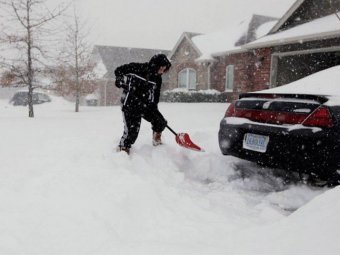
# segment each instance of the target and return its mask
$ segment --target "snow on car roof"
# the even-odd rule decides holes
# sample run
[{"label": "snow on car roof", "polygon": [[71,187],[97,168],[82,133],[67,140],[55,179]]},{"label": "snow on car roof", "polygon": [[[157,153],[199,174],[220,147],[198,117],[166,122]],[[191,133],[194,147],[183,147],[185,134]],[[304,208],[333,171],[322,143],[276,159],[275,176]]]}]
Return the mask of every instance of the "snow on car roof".
[{"label": "snow on car roof", "polygon": [[288,84],[273,88],[265,90],[258,91],[253,93],[266,93],[289,94],[297,94],[320,95],[325,95],[330,99],[327,103],[328,105],[335,104],[340,104],[340,66],[336,66],[313,74],[301,79]]},{"label": "snow on car roof", "polygon": [[[34,88],[33,93],[46,93],[46,91],[39,89],[35,89]],[[28,92],[28,88],[24,88],[17,90],[16,93],[19,92],[26,92],[27,93]]]}]

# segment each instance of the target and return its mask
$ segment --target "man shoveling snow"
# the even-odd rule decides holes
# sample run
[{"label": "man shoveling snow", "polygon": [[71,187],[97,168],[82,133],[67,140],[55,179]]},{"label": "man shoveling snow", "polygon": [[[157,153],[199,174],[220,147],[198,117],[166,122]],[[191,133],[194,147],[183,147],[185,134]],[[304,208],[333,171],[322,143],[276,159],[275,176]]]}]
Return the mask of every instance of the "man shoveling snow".
[{"label": "man shoveling snow", "polygon": [[158,109],[159,100],[162,83],[162,75],[169,70],[171,64],[165,54],[158,54],[153,56],[149,62],[143,63],[131,63],[120,66],[115,71],[116,80],[115,84],[118,88],[122,88],[123,92],[121,98],[124,127],[124,132],[118,146],[118,151],[124,151],[129,154],[131,146],[134,144],[138,136],[142,118],[151,123],[153,132],[153,145],[156,146],[162,144],[161,137],[162,131],[166,128],[167,122]]}]

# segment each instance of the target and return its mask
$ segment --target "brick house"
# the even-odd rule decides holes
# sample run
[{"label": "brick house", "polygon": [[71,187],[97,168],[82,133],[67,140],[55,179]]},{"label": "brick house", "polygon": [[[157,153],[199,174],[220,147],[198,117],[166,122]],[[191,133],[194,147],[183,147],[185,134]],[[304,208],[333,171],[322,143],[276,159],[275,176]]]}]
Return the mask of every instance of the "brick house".
[{"label": "brick house", "polygon": [[285,14],[277,21],[270,17],[255,15],[247,23],[246,30],[234,27],[238,31],[247,31],[241,35],[229,30],[224,32],[230,35],[228,39],[220,33],[201,35],[183,35],[169,56],[174,66],[170,73],[168,89],[182,87],[190,90],[213,89],[225,93],[228,102],[234,99],[242,92],[255,91],[286,84],[321,70],[340,64],[340,18],[336,14],[340,9],[340,0],[297,0]]},{"label": "brick house", "polygon": [[[181,85],[176,86],[178,83],[177,78],[179,73],[183,70],[195,70],[199,75],[197,79],[203,82],[198,82],[198,88],[200,88],[204,82],[204,68],[195,61],[200,55],[200,52],[196,45],[191,40],[193,36],[200,35],[196,33],[184,32],[179,39],[168,57],[171,60],[172,66],[168,73],[169,78],[167,83],[164,83],[163,88],[165,90],[169,90],[177,87],[181,87]],[[196,83],[196,78],[194,82]]]},{"label": "brick house", "polygon": [[121,90],[114,85],[115,79],[114,71],[118,66],[132,62],[148,62],[153,55],[161,53],[168,55],[169,51],[164,50],[135,48],[122,47],[106,46],[96,45],[93,49],[92,56],[93,60],[96,64],[95,71],[97,77],[98,89],[96,93],[99,98],[99,105],[104,106],[115,105],[119,104]]},{"label": "brick house", "polygon": [[[169,55],[169,58],[172,63],[172,67],[169,72],[169,78],[164,87],[165,90],[171,90],[177,88],[187,89],[195,91],[206,90],[216,90],[222,92],[226,92],[226,97],[233,93],[232,87],[226,87],[225,82],[226,78],[226,66],[230,63],[237,64],[236,69],[240,70],[249,66],[245,65],[252,56],[247,49],[242,49],[240,46],[256,39],[258,35],[256,33],[257,29],[262,25],[266,23],[270,23],[274,26],[276,19],[271,17],[258,15],[255,15],[243,21],[236,27],[232,29],[235,31],[226,30],[204,35],[186,32],[182,34],[177,43]],[[250,75],[236,74],[236,79],[244,80],[248,80]],[[221,57],[225,55],[227,58]]]},{"label": "brick house", "polygon": [[[266,36],[243,46],[243,48],[253,53],[262,60],[258,73],[253,79],[253,87],[250,89],[263,89],[283,85],[294,81],[314,73],[340,64],[340,19],[339,15],[340,5],[340,0],[298,0],[292,6],[270,31]],[[244,88],[240,88],[240,92],[244,91]]]}]

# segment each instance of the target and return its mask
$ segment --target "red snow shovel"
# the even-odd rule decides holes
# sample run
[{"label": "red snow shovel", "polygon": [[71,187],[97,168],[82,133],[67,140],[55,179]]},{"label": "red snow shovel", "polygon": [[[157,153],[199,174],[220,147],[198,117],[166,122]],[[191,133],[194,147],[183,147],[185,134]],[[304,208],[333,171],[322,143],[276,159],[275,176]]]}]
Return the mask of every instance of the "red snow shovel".
[{"label": "red snow shovel", "polygon": [[192,142],[188,134],[186,133],[177,133],[167,125],[166,127],[176,136],[176,142],[181,146],[185,148],[190,149],[195,151],[199,151],[204,152],[204,150]]}]

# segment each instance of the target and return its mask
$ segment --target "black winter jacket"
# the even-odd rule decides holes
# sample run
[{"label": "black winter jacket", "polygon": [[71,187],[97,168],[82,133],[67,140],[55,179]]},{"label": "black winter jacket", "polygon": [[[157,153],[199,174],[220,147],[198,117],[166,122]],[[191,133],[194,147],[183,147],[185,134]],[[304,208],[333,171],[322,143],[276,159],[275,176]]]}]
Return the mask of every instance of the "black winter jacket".
[{"label": "black winter jacket", "polygon": [[157,74],[160,66],[166,66],[168,71],[171,65],[168,59],[163,54],[159,54],[154,56],[149,62],[143,63],[132,63],[120,66],[115,70],[116,82],[116,86],[123,88],[123,91],[121,101],[123,110],[130,110],[130,109],[143,111],[146,110],[150,110],[157,107],[159,100],[162,81],[161,75]]}]

